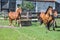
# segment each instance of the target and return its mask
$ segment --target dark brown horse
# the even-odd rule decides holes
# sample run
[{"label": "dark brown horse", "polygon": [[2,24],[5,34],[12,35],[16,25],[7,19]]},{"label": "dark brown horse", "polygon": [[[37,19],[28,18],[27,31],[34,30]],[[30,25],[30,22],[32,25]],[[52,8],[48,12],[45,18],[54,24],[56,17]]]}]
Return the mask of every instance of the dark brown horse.
[{"label": "dark brown horse", "polygon": [[[54,22],[53,11],[53,9],[50,5],[45,13],[43,12],[41,12],[40,17],[41,22],[45,24],[48,30],[50,30],[50,24],[53,24]],[[55,30],[55,27],[53,25],[53,30]]]},{"label": "dark brown horse", "polygon": [[21,8],[17,8],[15,12],[10,11],[8,15],[9,16],[9,20],[10,24],[8,25],[12,25],[12,21],[15,20],[17,23],[17,19],[18,21],[21,17],[20,13],[21,14],[22,13],[22,9]]}]

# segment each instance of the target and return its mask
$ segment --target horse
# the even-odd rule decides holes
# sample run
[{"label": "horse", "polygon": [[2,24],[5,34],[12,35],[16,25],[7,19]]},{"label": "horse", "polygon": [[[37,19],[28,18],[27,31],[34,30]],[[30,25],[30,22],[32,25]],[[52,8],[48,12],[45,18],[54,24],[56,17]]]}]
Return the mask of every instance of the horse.
[{"label": "horse", "polygon": [[[53,9],[50,5],[45,13],[43,12],[40,13],[40,20],[43,20],[41,22],[45,24],[48,30],[50,30],[50,26],[52,25],[49,25],[54,23],[53,15],[52,17],[53,13]],[[55,27],[53,25],[53,30],[55,30]]]},{"label": "horse", "polygon": [[[43,22],[42,18],[45,17],[45,12],[43,11],[39,13],[41,14],[38,15],[38,20],[40,21],[40,25],[44,23]],[[54,19],[58,16],[57,12],[58,11],[54,9],[53,12]]]},{"label": "horse", "polygon": [[57,16],[57,11],[56,10],[52,10],[52,15],[50,12],[48,21],[47,26],[48,30],[50,30],[50,26],[52,25],[54,31],[55,31],[55,27],[57,27],[57,25],[55,19]]},{"label": "horse", "polygon": [[55,18],[57,18],[58,14],[57,10],[55,8],[53,11],[54,14],[53,15],[54,18],[53,18],[55,22],[54,21],[54,26],[57,27],[57,26]]},{"label": "horse", "polygon": [[[9,20],[10,24],[9,23],[10,27],[12,25],[12,21],[15,20],[17,24],[17,19],[18,21],[21,17],[22,9],[21,8],[17,8],[15,12],[11,11],[8,13]],[[21,21],[20,22],[21,24]]]},{"label": "horse", "polygon": [[39,19],[40,23],[40,25],[43,24],[43,20],[45,20],[41,18],[44,18],[45,14],[45,12],[40,12],[38,19]]}]

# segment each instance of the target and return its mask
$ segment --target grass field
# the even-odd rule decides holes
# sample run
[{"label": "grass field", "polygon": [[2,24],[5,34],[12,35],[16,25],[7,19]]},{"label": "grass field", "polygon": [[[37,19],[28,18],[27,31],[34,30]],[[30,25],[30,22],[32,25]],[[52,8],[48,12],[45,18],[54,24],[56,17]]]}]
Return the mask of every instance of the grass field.
[{"label": "grass field", "polygon": [[[51,31],[50,32],[46,30],[45,26],[43,25],[39,25],[39,22],[32,22],[32,26],[24,26],[20,28],[19,27],[11,28],[0,28],[0,40],[60,40],[60,28],[56,28],[56,31]],[[9,24],[8,20],[0,20],[0,25],[7,26],[8,26],[8,22]],[[52,28],[50,29],[52,30]],[[59,26],[59,23],[58,24]],[[47,32],[46,33],[46,31],[47,31]]]}]

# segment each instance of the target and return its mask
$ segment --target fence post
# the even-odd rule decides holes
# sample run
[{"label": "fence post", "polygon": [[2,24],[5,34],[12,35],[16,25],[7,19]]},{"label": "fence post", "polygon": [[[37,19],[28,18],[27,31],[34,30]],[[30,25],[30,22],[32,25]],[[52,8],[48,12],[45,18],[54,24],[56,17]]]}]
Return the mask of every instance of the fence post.
[{"label": "fence post", "polygon": [[29,12],[27,12],[27,19],[29,19]]}]

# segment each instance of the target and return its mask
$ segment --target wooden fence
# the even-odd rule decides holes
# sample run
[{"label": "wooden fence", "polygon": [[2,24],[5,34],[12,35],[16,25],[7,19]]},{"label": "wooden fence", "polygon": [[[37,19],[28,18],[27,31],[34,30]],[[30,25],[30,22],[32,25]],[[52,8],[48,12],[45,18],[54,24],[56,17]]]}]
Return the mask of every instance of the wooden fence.
[{"label": "wooden fence", "polygon": [[[21,14],[21,22],[22,26],[27,25],[31,25],[32,23],[30,22],[37,22],[39,17],[40,12],[36,13],[37,12],[24,12],[22,13]],[[8,20],[8,13],[6,12],[0,12],[0,19],[4,19],[7,18]],[[60,18],[60,14],[59,13],[57,18]]]},{"label": "wooden fence", "polygon": [[[37,21],[38,20],[37,15],[36,13],[26,12],[22,12],[21,15],[21,22],[22,26],[25,25],[31,25],[32,23],[30,22],[34,21]],[[8,13],[6,12],[0,12],[0,19],[8,19]]]},{"label": "wooden fence", "polygon": [[26,26],[31,25],[31,19],[30,15],[32,15],[28,13],[30,12],[23,12],[25,13],[21,13],[21,24],[22,26]]}]

